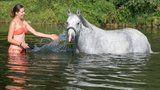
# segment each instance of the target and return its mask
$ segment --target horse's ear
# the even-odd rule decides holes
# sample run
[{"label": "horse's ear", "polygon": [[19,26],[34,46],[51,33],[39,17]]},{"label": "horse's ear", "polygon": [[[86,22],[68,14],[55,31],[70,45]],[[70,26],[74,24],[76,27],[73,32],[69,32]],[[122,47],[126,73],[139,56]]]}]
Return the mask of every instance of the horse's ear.
[{"label": "horse's ear", "polygon": [[68,16],[72,15],[71,14],[70,8],[67,13],[68,13]]},{"label": "horse's ear", "polygon": [[76,13],[79,17],[81,14],[81,13],[79,9],[78,8]]}]

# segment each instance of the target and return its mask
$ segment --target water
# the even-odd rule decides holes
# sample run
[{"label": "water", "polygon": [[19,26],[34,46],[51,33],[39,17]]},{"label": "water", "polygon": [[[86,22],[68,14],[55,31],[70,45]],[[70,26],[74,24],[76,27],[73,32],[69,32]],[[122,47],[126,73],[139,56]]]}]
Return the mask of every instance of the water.
[{"label": "water", "polygon": [[60,34],[59,35],[59,40],[53,41],[55,40],[48,40],[48,42],[49,43],[45,43],[47,40],[48,39],[42,39],[40,43],[41,45],[42,46],[38,46],[35,44],[31,46],[32,45],[28,45],[32,48],[27,49],[27,52],[42,53],[50,52],[53,53],[64,53],[62,52],[67,53],[75,53],[76,48],[75,45],[76,47],[75,43],[68,43],[67,40],[67,36],[65,31],[64,33]]},{"label": "water", "polygon": [[[63,42],[51,42],[47,39],[40,39],[33,36],[29,34],[27,37],[28,42],[37,46],[37,48],[41,49],[40,51],[30,52],[29,51],[25,54],[19,56],[7,55],[7,49],[9,45],[6,41],[7,29],[8,25],[0,25],[0,29],[2,33],[0,33],[0,43],[1,41],[0,48],[0,90],[7,90],[5,89],[14,90],[58,90],[100,90],[130,90],[134,89],[143,90],[155,90],[160,89],[160,69],[159,71],[160,65],[160,53],[152,54],[131,54],[121,55],[103,54],[99,55],[77,54],[73,53],[72,50],[68,52],[66,49],[67,43]],[[152,50],[157,52],[160,51],[160,31],[157,29],[152,30],[148,29],[143,29],[142,32],[148,37],[152,47]],[[50,26],[46,26],[48,27],[37,26],[38,30],[43,32],[60,33],[64,31],[56,31],[60,29],[51,30]],[[62,51],[56,52],[55,48],[63,47],[58,50],[65,50],[67,51]],[[60,43],[62,45],[56,45]],[[55,44],[52,47],[51,44]]]}]

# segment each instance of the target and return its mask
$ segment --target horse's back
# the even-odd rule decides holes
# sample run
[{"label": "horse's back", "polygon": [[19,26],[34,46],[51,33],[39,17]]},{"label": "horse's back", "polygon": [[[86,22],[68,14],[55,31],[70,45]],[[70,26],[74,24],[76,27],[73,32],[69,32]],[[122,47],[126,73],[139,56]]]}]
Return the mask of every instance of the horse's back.
[{"label": "horse's back", "polygon": [[[106,35],[104,35],[103,39],[100,40],[104,40],[102,50],[103,48],[103,52],[108,53],[151,53],[152,51],[149,43],[147,38],[144,34],[137,30],[132,28],[126,28],[124,29],[123,29],[119,30],[121,29],[116,30],[106,31]],[[105,48],[107,49],[104,49]]]}]

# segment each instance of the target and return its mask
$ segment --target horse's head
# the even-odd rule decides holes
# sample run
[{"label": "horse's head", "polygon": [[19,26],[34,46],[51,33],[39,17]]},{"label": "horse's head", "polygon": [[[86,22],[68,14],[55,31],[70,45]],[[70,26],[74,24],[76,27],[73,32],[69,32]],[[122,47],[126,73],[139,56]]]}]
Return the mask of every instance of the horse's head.
[{"label": "horse's head", "polygon": [[88,27],[88,25],[84,18],[82,17],[80,12],[78,9],[76,14],[71,13],[70,11],[68,12],[67,27],[68,41],[70,42],[74,41],[79,34],[83,26],[86,27]]}]

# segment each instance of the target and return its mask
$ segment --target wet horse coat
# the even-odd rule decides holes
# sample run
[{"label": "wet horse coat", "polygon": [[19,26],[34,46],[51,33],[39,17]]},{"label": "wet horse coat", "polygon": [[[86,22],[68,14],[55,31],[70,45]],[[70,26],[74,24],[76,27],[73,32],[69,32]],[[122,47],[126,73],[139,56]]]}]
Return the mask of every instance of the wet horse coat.
[{"label": "wet horse coat", "polygon": [[89,54],[98,54],[107,53],[115,54],[134,53],[151,53],[152,51],[149,43],[147,38],[144,34],[137,30],[132,28],[119,29],[115,30],[108,30],[106,31],[99,28],[95,26],[90,23],[85,19],[82,17],[79,11],[77,11],[77,14],[74,14],[70,12],[68,15],[67,24],[68,24],[67,28],[68,34],[68,40],[70,43],[73,39],[74,40],[76,41],[77,49],[78,52],[81,52]]}]

